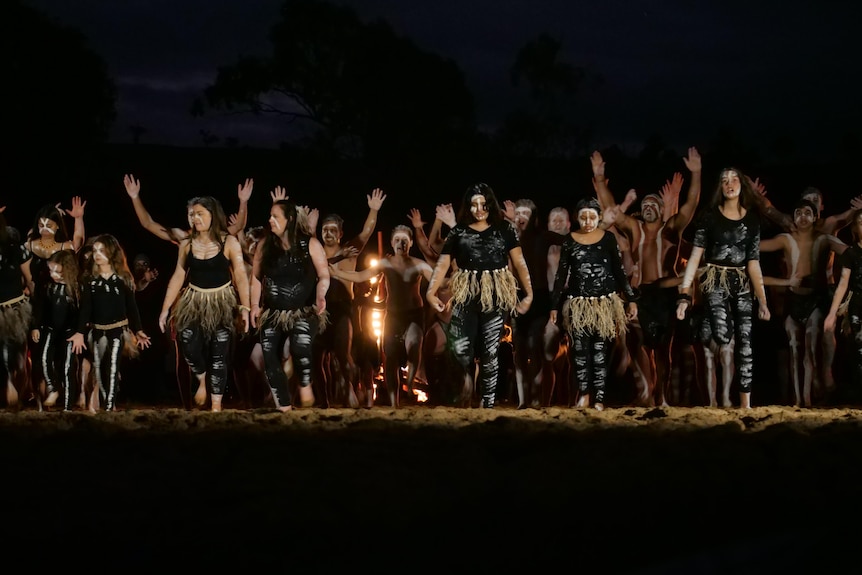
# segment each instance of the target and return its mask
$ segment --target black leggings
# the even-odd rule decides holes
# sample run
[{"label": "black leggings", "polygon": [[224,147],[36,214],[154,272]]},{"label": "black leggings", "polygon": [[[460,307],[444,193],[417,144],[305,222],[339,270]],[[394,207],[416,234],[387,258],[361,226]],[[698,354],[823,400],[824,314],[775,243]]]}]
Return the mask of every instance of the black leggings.
[{"label": "black leggings", "polygon": [[731,275],[730,290],[724,290],[718,287],[705,294],[706,302],[706,312],[710,324],[713,340],[720,345],[726,345],[735,339],[734,352],[734,365],[738,378],[741,392],[746,393],[751,391],[753,372],[752,332],[753,328],[753,298],[750,291],[740,292],[737,279]]},{"label": "black leggings", "polygon": [[862,389],[862,301],[853,309],[851,308],[848,313],[848,318],[850,325],[851,363],[852,367],[850,372],[851,380],[854,384],[857,390]]},{"label": "black leggings", "polygon": [[[483,407],[489,408],[494,406],[499,372],[499,349],[504,326],[504,312],[498,309],[484,312],[477,300],[461,305],[454,306],[449,328],[449,344],[456,361],[460,365],[466,376],[472,379],[475,367],[475,357],[479,356],[479,375],[478,388],[481,394]],[[478,345],[478,354],[475,352]]]},{"label": "black leggings", "polygon": [[297,318],[289,330],[282,329],[274,322],[268,322],[260,331],[260,339],[264,361],[265,373],[277,406],[286,407],[291,405],[291,395],[289,390],[288,379],[284,371],[282,353],[286,339],[289,339],[289,349],[295,372],[299,377],[299,383],[302,388],[310,385],[312,380],[312,343],[317,330],[318,321],[315,317],[310,321],[306,318]]},{"label": "black leggings", "polygon": [[67,341],[63,334],[59,335],[50,329],[44,331],[43,343],[41,357],[41,363],[48,393],[58,391],[58,383],[63,389],[63,402],[64,410],[69,411],[72,407],[72,399],[75,389],[77,369],[77,357],[72,350],[72,343]]},{"label": "black leggings", "polygon": [[101,398],[104,402],[106,411],[114,411],[119,388],[120,370],[120,362],[124,345],[124,327],[118,327],[107,330],[94,329],[92,333],[93,345],[93,360],[95,376]]},{"label": "black leggings", "polygon": [[569,359],[571,370],[572,384],[576,383],[581,394],[589,393],[592,386],[595,396],[595,403],[604,403],[609,358],[611,353],[612,341],[601,336],[593,331],[585,333],[569,333]]},{"label": "black leggings", "polygon": [[232,329],[228,327],[219,327],[212,337],[207,337],[202,330],[189,327],[182,330],[178,335],[181,350],[186,362],[194,374],[198,376],[205,373],[207,386],[213,395],[224,395],[227,386],[229,367],[230,351],[232,347]]}]

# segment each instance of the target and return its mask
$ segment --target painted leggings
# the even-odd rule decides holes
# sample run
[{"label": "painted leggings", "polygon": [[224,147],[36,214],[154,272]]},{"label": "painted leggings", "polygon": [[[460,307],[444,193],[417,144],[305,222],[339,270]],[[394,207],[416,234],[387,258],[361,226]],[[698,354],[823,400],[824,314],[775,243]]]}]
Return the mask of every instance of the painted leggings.
[{"label": "painted leggings", "polygon": [[490,408],[494,406],[499,372],[499,349],[504,326],[504,311],[497,309],[483,313],[479,302],[474,300],[454,307],[449,327],[449,345],[455,359],[467,375],[473,377],[475,356],[479,357],[479,375],[478,388],[481,394],[483,407]]},{"label": "painted leggings", "polygon": [[124,344],[124,327],[118,327],[107,330],[93,329],[92,335],[93,347],[93,363],[95,376],[101,399],[104,403],[106,412],[115,410],[117,396],[119,389],[120,365]]},{"label": "painted leggings", "polygon": [[59,335],[49,328],[44,334],[41,358],[41,363],[48,393],[59,391],[58,386],[63,389],[63,404],[64,410],[69,411],[72,407],[72,399],[75,389],[77,369],[77,357],[72,350],[72,343],[68,342],[62,334]]},{"label": "painted leggings", "polygon": [[705,294],[706,302],[706,312],[712,332],[712,338],[718,345],[726,345],[735,340],[734,353],[734,365],[738,378],[741,392],[749,393],[751,389],[753,370],[752,330],[753,326],[753,297],[751,291],[740,291],[738,279],[731,275],[730,289],[726,290],[718,287]]},{"label": "painted leggings", "polygon": [[277,322],[271,321],[261,327],[260,336],[266,376],[277,406],[282,407],[290,406],[292,401],[287,376],[284,371],[282,353],[286,339],[289,339],[289,349],[295,372],[299,377],[299,383],[302,388],[310,385],[312,380],[312,344],[318,324],[317,317],[311,320],[304,318],[297,318],[290,329],[286,330],[278,326]]},{"label": "painted leggings", "polygon": [[581,394],[589,393],[592,387],[595,403],[603,403],[605,394],[608,369],[608,363],[611,352],[612,341],[604,338],[595,332],[585,333],[568,333],[571,343],[569,347],[569,360],[571,368],[571,375]]},{"label": "painted leggings", "polygon": [[197,376],[205,373],[207,386],[212,395],[224,395],[227,386],[229,367],[230,352],[232,344],[232,330],[228,327],[219,327],[211,337],[207,337],[202,330],[189,327],[179,332],[178,336],[181,350],[185,360],[193,373]]}]

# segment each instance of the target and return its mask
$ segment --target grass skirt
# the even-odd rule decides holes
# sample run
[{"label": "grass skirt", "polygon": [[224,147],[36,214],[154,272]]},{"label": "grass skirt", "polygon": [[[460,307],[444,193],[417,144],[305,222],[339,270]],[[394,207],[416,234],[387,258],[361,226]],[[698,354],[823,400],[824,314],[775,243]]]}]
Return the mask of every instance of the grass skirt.
[{"label": "grass skirt", "polygon": [[495,270],[457,270],[451,276],[449,282],[452,303],[462,305],[478,297],[483,312],[491,311],[497,307],[514,315],[518,299],[517,294],[518,286],[517,281],[508,268],[502,268]]},{"label": "grass skirt", "polygon": [[563,326],[571,335],[583,335],[589,332],[594,332],[606,339],[613,339],[627,332],[626,315],[623,300],[615,293],[597,297],[575,297],[567,299],[563,304],[562,311]]}]

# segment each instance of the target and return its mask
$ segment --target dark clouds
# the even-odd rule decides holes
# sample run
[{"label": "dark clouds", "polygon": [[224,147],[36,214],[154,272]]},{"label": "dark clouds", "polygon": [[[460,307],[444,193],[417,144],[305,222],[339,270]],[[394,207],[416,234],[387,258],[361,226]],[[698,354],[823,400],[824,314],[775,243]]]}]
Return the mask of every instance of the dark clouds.
[{"label": "dark clouds", "polygon": [[[857,95],[859,10],[853,2],[760,2],[735,0],[716,2],[671,0],[664,2],[609,0],[587,3],[564,0],[438,0],[434,2],[405,2],[398,0],[349,0],[341,3],[352,6],[363,19],[386,19],[396,31],[413,39],[422,48],[456,60],[476,98],[478,121],[491,130],[514,105],[518,94],[509,84],[508,70],[520,46],[545,31],[562,40],[567,61],[604,77],[602,86],[578,95],[572,104],[598,123],[603,141],[635,146],[651,133],[660,132],[684,145],[709,136],[722,125],[742,126],[751,137],[765,141],[777,134],[789,134],[820,150],[845,131],[859,132],[862,121]],[[291,128],[270,118],[263,121],[248,117],[191,118],[188,111],[192,99],[214,78],[218,66],[233,62],[239,54],[268,54],[268,29],[277,20],[282,0],[182,0],[76,1],[30,0],[61,23],[80,29],[109,65],[119,87],[118,118],[113,137],[120,142],[130,140],[129,125],[138,124],[147,128],[146,142],[198,145],[202,129],[249,144],[275,146]]]}]

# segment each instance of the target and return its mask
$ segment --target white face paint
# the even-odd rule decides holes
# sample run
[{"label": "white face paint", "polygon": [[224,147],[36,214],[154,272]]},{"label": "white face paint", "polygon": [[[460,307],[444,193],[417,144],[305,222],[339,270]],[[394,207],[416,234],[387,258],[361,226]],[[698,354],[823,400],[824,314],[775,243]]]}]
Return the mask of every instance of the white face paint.
[{"label": "white face paint", "polygon": [[200,232],[209,230],[211,224],[212,218],[211,214],[206,208],[199,204],[192,205],[188,212],[188,220],[191,227]]},{"label": "white face paint", "polygon": [[273,233],[280,235],[284,230],[286,226],[286,220],[282,211],[282,210],[274,207],[271,210],[269,221],[270,226]]},{"label": "white face paint", "polygon": [[661,209],[659,203],[651,199],[645,199],[641,205],[641,211],[644,221],[651,223],[657,221],[661,215]]},{"label": "white face paint", "polygon": [[577,216],[580,228],[584,232],[590,232],[597,229],[599,221],[599,215],[596,210],[589,208],[584,208],[579,211]]},{"label": "white face paint", "polygon": [[823,208],[822,199],[820,195],[816,193],[810,193],[802,196],[802,199],[810,202],[817,207],[818,215],[821,213]]},{"label": "white face paint", "polygon": [[338,245],[340,238],[340,230],[338,225],[334,223],[325,223],[321,229],[321,234],[324,244],[329,246]]},{"label": "white face paint", "polygon": [[532,210],[527,207],[515,207],[515,221],[518,227],[522,230],[526,229],[532,215]]},{"label": "white face paint", "polygon": [[407,234],[399,232],[393,235],[391,239],[391,245],[394,251],[399,254],[406,254],[409,252],[412,242]]},{"label": "white face paint", "polygon": [[48,267],[49,273],[52,280],[57,283],[65,283],[62,276],[63,270],[63,265],[55,262],[49,262]]},{"label": "white face paint", "polygon": [[41,235],[55,235],[57,226],[56,222],[55,222],[49,218],[39,218],[39,231]]},{"label": "white face paint", "polygon": [[97,264],[104,264],[108,262],[108,258],[106,253],[106,249],[105,245],[101,242],[97,242],[93,244],[92,257],[93,261]]},{"label": "white face paint", "polygon": [[810,227],[814,224],[815,218],[814,213],[810,207],[803,207],[795,209],[793,216],[795,227],[806,229]]},{"label": "white face paint", "polygon": [[561,234],[568,234],[571,230],[571,223],[568,216],[565,212],[552,212],[549,217],[548,226],[548,230]]},{"label": "white face paint", "polygon": [[725,198],[730,199],[738,198],[741,191],[741,184],[739,176],[737,172],[732,170],[729,170],[722,173],[721,178],[721,182],[722,192]]},{"label": "white face paint", "polygon": [[476,221],[482,221],[487,219],[488,215],[486,200],[484,195],[480,194],[476,194],[471,197],[470,204],[470,211]]}]

